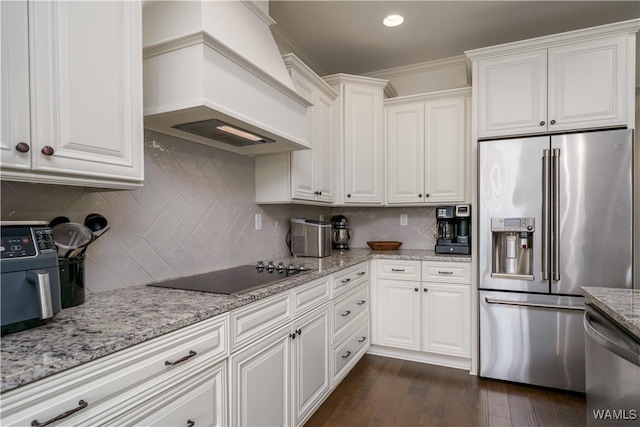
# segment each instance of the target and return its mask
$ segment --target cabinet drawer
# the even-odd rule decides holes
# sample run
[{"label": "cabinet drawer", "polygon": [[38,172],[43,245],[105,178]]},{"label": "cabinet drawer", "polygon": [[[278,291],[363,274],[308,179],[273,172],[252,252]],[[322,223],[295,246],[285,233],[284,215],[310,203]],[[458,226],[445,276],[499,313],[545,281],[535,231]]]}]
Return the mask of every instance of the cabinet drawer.
[{"label": "cabinet drawer", "polygon": [[470,263],[446,262],[438,262],[424,261],[422,267],[422,280],[432,282],[454,283],[465,284],[470,284]]},{"label": "cabinet drawer", "polygon": [[352,292],[345,295],[333,303],[332,310],[332,329],[334,341],[341,335],[345,333],[349,328],[360,320],[362,316],[369,316],[369,297],[368,293],[369,289],[368,284],[363,284]]},{"label": "cabinet drawer", "polygon": [[277,327],[284,324],[292,319],[291,299],[289,291],[247,305],[231,312],[230,322],[231,330],[231,350],[232,352],[251,341],[260,338]]},{"label": "cabinet drawer", "polygon": [[[113,406],[110,402],[142,384],[172,373],[197,365],[202,361],[218,361],[228,356],[228,315],[223,315],[162,336],[119,352],[27,385],[2,395],[2,425],[30,425],[33,420],[43,423],[71,410],[81,408],[55,425],[76,424],[85,419],[108,420],[121,415],[129,409],[126,404]],[[87,406],[83,408],[81,401],[86,402]]]},{"label": "cabinet drawer", "polygon": [[369,275],[369,262],[367,261],[337,272],[333,275],[332,286],[332,298],[355,287],[364,281],[368,281]]},{"label": "cabinet drawer", "polygon": [[330,276],[326,276],[296,288],[292,290],[294,311],[296,316],[305,312],[330,300]]},{"label": "cabinet drawer", "polygon": [[364,353],[370,346],[369,322],[366,321],[351,334],[342,342],[335,347],[333,355],[334,359],[334,384],[342,378]]},{"label": "cabinet drawer", "polygon": [[419,281],[421,280],[421,261],[401,260],[377,260],[377,277],[383,279]]},{"label": "cabinet drawer", "polygon": [[164,390],[154,398],[136,407],[131,413],[114,421],[112,425],[161,426],[187,426],[191,420],[196,426],[221,426],[226,425],[226,379],[227,365],[225,361],[217,365],[202,367],[194,372],[187,372],[179,378],[168,379],[163,386]]}]

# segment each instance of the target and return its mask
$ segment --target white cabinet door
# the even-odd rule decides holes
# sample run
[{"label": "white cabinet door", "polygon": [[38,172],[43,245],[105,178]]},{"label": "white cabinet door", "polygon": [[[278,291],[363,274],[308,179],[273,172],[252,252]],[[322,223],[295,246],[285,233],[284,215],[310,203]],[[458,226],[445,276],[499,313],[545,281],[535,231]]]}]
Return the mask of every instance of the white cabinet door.
[{"label": "white cabinet door", "polygon": [[319,309],[315,310],[309,315],[295,322],[293,327],[295,335],[293,357],[293,381],[294,415],[295,425],[301,425],[308,417],[315,408],[317,403],[329,392],[330,382],[329,349],[330,351],[329,305],[325,304]]},{"label": "white cabinet door", "polygon": [[138,184],[143,179],[143,141],[141,79],[141,4],[137,2],[43,2],[29,2],[29,24],[31,136],[31,165],[37,176],[64,175],[69,183],[85,184],[82,179],[125,181]]},{"label": "white cabinet door", "polygon": [[426,153],[425,182],[424,186],[425,196],[424,200],[429,203],[460,202],[465,200],[466,132],[466,119],[465,96],[430,101],[425,103],[425,141]]},{"label": "white cabinet door", "polygon": [[26,2],[0,2],[0,109],[0,166],[24,170],[29,170],[31,166],[31,152],[29,94],[29,61],[28,38],[28,15]]},{"label": "white cabinet door", "polygon": [[387,176],[387,195],[386,200],[388,204],[405,203],[418,203],[424,201],[425,152],[425,110],[423,102],[393,105],[385,107],[386,129]]},{"label": "white cabinet door", "polygon": [[323,92],[317,91],[315,99],[314,109],[313,150],[315,174],[315,183],[314,188],[316,200],[330,203],[334,201],[334,146],[333,135],[335,135],[333,116],[333,108],[335,98],[326,96]]},{"label": "white cabinet door", "polygon": [[388,346],[413,350],[420,350],[420,290],[420,282],[378,280],[378,326],[377,331],[378,337],[377,344]]},{"label": "white cabinet door", "polygon": [[[306,150],[299,150],[291,152],[291,171],[292,197],[296,199],[311,200],[315,199],[314,191],[315,169],[314,164],[317,141],[313,137],[314,130],[313,119],[314,107],[307,108],[307,114],[310,149]],[[301,76],[297,72],[292,75],[297,92],[310,102],[314,103],[314,88],[310,81]]]},{"label": "white cabinet door", "polygon": [[230,357],[230,399],[231,403],[230,424],[236,426],[281,426],[290,425],[290,354],[291,350],[290,325],[271,335],[262,341],[254,344]]},{"label": "white cabinet door", "polygon": [[478,80],[477,84],[478,104],[477,108],[478,120],[478,137],[485,137],[534,133],[546,131],[547,109],[547,49],[540,49],[526,52],[478,60]]},{"label": "white cabinet door", "polygon": [[344,92],[344,116],[343,120],[344,144],[344,202],[348,204],[374,204],[381,205],[383,201],[383,120],[382,89],[355,85],[345,85]]},{"label": "white cabinet door", "polygon": [[626,36],[592,40],[550,48],[548,54],[549,75],[548,80],[549,95],[548,130],[553,131],[621,125],[626,124],[627,89],[626,84]]},{"label": "white cabinet door", "polygon": [[423,282],[421,295],[423,299],[422,310],[423,319],[422,346],[422,351],[466,357],[470,357],[470,292],[469,285],[461,285]]}]

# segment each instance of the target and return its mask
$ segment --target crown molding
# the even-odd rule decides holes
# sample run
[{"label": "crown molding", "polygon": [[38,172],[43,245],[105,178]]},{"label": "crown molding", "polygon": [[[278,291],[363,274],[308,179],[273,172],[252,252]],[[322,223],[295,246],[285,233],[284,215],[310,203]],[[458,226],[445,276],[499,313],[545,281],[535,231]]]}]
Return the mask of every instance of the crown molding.
[{"label": "crown molding", "polygon": [[427,72],[438,71],[451,68],[457,66],[465,66],[466,59],[464,55],[457,56],[403,66],[374,71],[362,74],[363,76],[388,79],[408,76]]},{"label": "crown molding", "polygon": [[281,52],[289,53],[293,53],[318,75],[321,76],[327,74],[326,70],[317,62],[294,40],[281,28],[277,25],[272,25],[270,29],[275,41]]}]

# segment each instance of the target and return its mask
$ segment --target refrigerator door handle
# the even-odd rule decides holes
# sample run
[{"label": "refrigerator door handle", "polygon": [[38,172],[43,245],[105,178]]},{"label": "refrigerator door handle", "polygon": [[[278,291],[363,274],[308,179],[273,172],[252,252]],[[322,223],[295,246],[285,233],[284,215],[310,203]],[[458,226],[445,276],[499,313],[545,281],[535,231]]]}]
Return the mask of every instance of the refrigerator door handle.
[{"label": "refrigerator door handle", "polygon": [[552,304],[532,303],[520,301],[499,300],[489,297],[485,297],[485,302],[489,304],[495,304],[517,306],[552,309],[557,310],[557,309],[568,310],[583,311],[585,310],[584,306],[558,305]]},{"label": "refrigerator door handle", "polygon": [[542,176],[543,180],[542,185],[542,240],[541,249],[542,253],[541,278],[542,281],[549,281],[549,246],[548,241],[550,217],[549,202],[550,174],[549,176],[550,150],[544,148],[543,153]]},{"label": "refrigerator door handle", "polygon": [[552,251],[553,269],[552,267],[553,277],[553,281],[560,281],[560,262],[559,258],[560,236],[559,206],[560,194],[560,187],[559,178],[560,174],[559,167],[560,149],[554,148],[552,153],[553,171],[552,212],[552,244],[553,246]]}]

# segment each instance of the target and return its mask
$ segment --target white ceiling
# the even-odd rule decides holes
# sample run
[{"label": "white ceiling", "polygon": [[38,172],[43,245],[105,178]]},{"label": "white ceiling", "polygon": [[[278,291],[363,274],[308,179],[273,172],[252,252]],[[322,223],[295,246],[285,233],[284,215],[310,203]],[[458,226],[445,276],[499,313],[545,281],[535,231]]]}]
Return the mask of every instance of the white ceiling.
[{"label": "white ceiling", "polygon": [[[360,74],[461,55],[467,50],[640,17],[640,1],[371,1],[302,1],[270,0],[269,10],[279,29],[285,32],[314,62],[310,66],[321,75],[339,73]],[[391,12],[405,16],[405,23],[398,27],[388,28],[382,25],[382,19]]]}]

